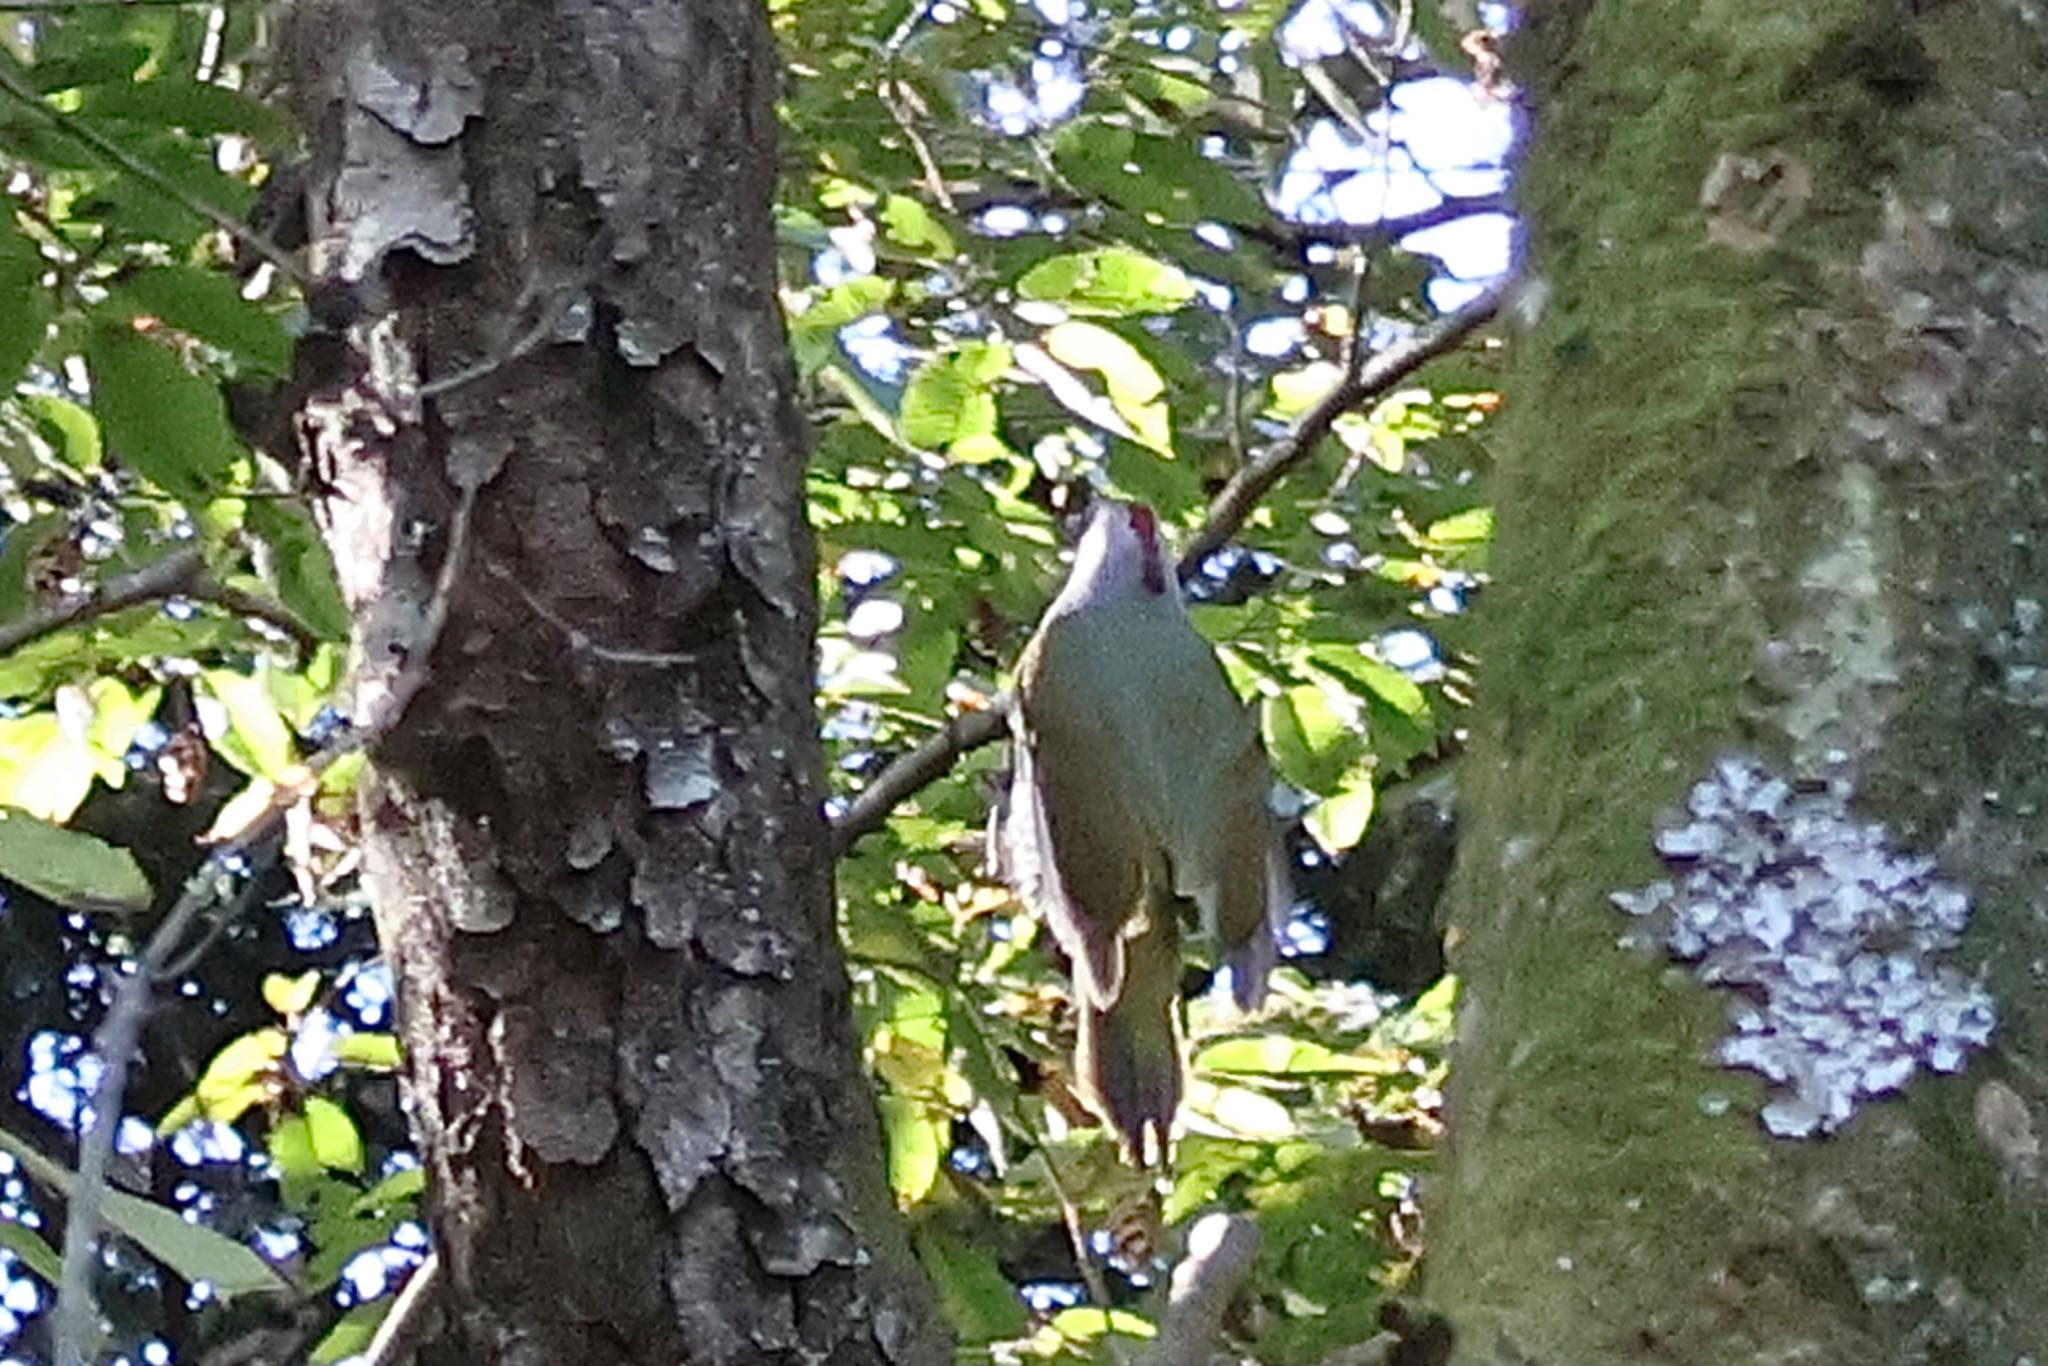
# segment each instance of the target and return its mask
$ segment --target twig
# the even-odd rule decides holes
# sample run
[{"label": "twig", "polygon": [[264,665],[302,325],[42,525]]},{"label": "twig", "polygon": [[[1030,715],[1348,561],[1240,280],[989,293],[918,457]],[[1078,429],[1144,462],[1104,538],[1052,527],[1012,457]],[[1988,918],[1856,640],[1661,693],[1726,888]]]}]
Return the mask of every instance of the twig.
[{"label": "twig", "polygon": [[1484,214],[1508,214],[1514,211],[1512,202],[1506,193],[1447,197],[1435,206],[1409,214],[1359,224],[1343,223],[1292,224],[1281,227],[1227,223],[1228,227],[1247,238],[1298,253],[1314,243],[1372,249],[1395,243],[1412,234]]},{"label": "twig", "polygon": [[8,71],[0,67],[0,91],[52,129],[79,142],[101,158],[138,177],[158,191],[264,257],[282,273],[303,287],[313,283],[308,273],[291,254],[248,224],[189,191],[74,115],[56,111]]},{"label": "twig", "polygon": [[1172,1273],[1167,1309],[1161,1319],[1158,1335],[1141,1360],[1143,1366],[1206,1366],[1221,1335],[1225,1315],[1254,1264],[1260,1241],[1257,1225],[1243,1216],[1212,1213],[1195,1222],[1188,1235],[1188,1251]]},{"label": "twig", "polygon": [[[92,1249],[100,1227],[100,1210],[129,1067],[158,982],[194,918],[218,897],[230,857],[243,853],[274,830],[275,822],[258,820],[235,839],[211,852],[153,933],[134,969],[121,983],[92,1043],[103,1068],[89,1100],[90,1119],[81,1137],[76,1177],[68,1200],[61,1274],[54,1311],[53,1358],[61,1366],[84,1366],[88,1345],[97,1338],[97,1312],[91,1292]],[[260,882],[261,870],[252,868],[225,919],[239,913]]]},{"label": "twig", "polygon": [[322,638],[284,605],[269,598],[221,583],[206,571],[200,548],[187,546],[113,580],[101,582],[79,596],[0,627],[0,656],[65,629],[148,602],[180,598],[211,604],[238,615],[265,621],[287,635],[301,652],[309,654],[322,643]]},{"label": "twig", "polygon": [[203,571],[203,555],[197,547],[185,547],[110,582],[101,582],[84,594],[0,628],[0,654],[5,654],[71,626],[145,603],[192,592],[199,585]]},{"label": "twig", "polygon": [[961,756],[999,738],[1006,731],[1012,702],[1008,694],[999,695],[986,710],[968,712],[949,720],[941,729],[887,767],[849,805],[831,826],[834,857],[845,855],[859,839],[883,825],[893,807],[948,771]]},{"label": "twig", "polygon": [[426,1257],[401,1289],[360,1359],[362,1366],[394,1366],[419,1339],[426,1308],[436,1297],[442,1275],[439,1255],[435,1251]]},{"label": "twig", "polygon": [[908,142],[919,163],[925,188],[935,201],[950,215],[958,212],[945,180],[924,138],[917,130],[911,116],[912,111],[905,106],[911,93],[900,79],[892,80],[886,78],[877,84],[877,94]]},{"label": "twig", "polygon": [[1068,1237],[1078,1272],[1093,1304],[1107,1312],[1113,1303],[1106,1279],[1091,1252],[1086,1232],[1082,1225],[1079,1208],[1067,1191],[1060,1177],[1049,1147],[1042,1136],[1033,1132],[1040,1158],[1046,1170],[1048,1184],[1060,1209],[1062,1223]]},{"label": "twig", "polygon": [[1282,437],[1232,477],[1212,502],[1203,526],[1185,546],[1177,571],[1184,582],[1198,572],[1209,556],[1228,542],[1274,485],[1312,452],[1340,416],[1392,388],[1431,360],[1449,350],[1496,315],[1506,288],[1499,284],[1453,312],[1444,315],[1368,360],[1364,357],[1365,319],[1358,319],[1343,378]]},{"label": "twig", "polygon": [[177,595],[213,605],[238,616],[255,619],[271,625],[288,637],[303,656],[308,656],[324,642],[322,637],[282,603],[263,595],[232,587],[202,573],[191,586],[180,590]]},{"label": "twig", "polygon": [[[454,587],[467,561],[477,487],[464,486],[449,526],[447,548],[418,632],[376,715],[307,760],[292,781],[278,783],[269,803],[210,853],[152,935],[133,973],[123,981],[94,1038],[93,1051],[102,1061],[102,1074],[88,1099],[92,1120],[81,1136],[77,1175],[68,1205],[59,1293],[53,1313],[53,1357],[59,1366],[84,1366],[87,1345],[95,1338],[97,1313],[90,1291],[93,1246],[100,1229],[100,1209],[130,1063],[156,987],[196,915],[213,900],[226,863],[277,833],[288,812],[315,788],[321,774],[342,756],[370,747],[394,729],[427,679],[429,660],[446,623]],[[241,897],[252,894],[260,873],[253,869]],[[191,955],[179,955],[183,967]]]},{"label": "twig", "polygon": [[[1176,570],[1183,583],[1195,575],[1209,556],[1229,541],[1272,487],[1311,453],[1341,414],[1386,392],[1430,360],[1449,350],[1495,315],[1507,286],[1500,285],[1366,361],[1364,355],[1365,319],[1357,318],[1343,378],[1283,436],[1235,474],[1211,504],[1203,526],[1189,542]],[[859,839],[879,828],[896,805],[946,773],[963,754],[999,739],[1007,727],[1011,703],[1003,694],[986,710],[954,717],[941,730],[892,763],[868,785],[830,825],[834,857],[844,856]]]}]

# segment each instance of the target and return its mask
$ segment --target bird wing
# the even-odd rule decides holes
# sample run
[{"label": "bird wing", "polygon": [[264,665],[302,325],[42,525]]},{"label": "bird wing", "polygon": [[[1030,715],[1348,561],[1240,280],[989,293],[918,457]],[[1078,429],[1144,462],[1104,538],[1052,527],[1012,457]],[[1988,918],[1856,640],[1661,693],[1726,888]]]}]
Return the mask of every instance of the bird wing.
[{"label": "bird wing", "polygon": [[1124,987],[1125,929],[1146,894],[1146,868],[1160,857],[1155,841],[1147,835],[1132,799],[1130,757],[1121,752],[1130,737],[1113,721],[1115,706],[1085,692],[1090,671],[1074,667],[1073,653],[1087,642],[1054,622],[1028,645],[1019,673],[1035,682],[1019,693],[1011,806],[1005,829],[1006,857],[1020,891],[1042,916],[1073,963],[1076,984],[1090,1002],[1104,1007],[1116,1001]]}]

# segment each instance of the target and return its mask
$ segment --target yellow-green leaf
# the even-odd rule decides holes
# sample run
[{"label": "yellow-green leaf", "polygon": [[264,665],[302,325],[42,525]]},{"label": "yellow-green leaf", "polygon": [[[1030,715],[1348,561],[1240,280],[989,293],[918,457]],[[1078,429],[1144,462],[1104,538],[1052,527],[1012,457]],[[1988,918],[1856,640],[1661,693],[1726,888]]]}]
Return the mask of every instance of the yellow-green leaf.
[{"label": "yellow-green leaf", "polygon": [[278,974],[267,974],[262,982],[261,991],[266,1004],[279,1016],[294,1017],[304,1013],[310,1006],[320,987],[321,975],[318,970],[310,970],[297,976]]}]

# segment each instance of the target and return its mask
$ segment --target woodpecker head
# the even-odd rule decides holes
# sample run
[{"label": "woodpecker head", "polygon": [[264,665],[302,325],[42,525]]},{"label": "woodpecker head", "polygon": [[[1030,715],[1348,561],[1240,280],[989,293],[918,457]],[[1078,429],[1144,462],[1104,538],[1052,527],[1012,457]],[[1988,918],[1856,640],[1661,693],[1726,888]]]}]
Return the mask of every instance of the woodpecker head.
[{"label": "woodpecker head", "polygon": [[1090,508],[1067,583],[1060,596],[1067,610],[1114,598],[1178,599],[1177,585],[1155,512],[1147,505],[1104,499]]}]

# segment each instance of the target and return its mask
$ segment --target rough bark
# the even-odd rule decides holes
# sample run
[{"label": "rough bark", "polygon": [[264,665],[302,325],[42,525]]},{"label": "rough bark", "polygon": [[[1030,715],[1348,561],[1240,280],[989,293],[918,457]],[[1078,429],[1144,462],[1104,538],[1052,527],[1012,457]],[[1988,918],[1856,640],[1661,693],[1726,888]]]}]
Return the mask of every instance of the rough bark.
[{"label": "rough bark", "polygon": [[[1427,1286],[1458,1325],[1462,1361],[1993,1362],[2039,1359],[2048,1334],[2048,1220],[2035,1139],[2048,1095],[2042,979],[2048,952],[2039,851],[2048,846],[2048,690],[2044,690],[2048,439],[2048,28],[2037,5],[1824,0],[1768,5],[1561,0],[1528,6],[1518,56],[1538,122],[1522,180],[1532,320],[1516,341],[1499,494],[1498,592],[1483,605],[1486,711],[1460,785],[1469,809],[1450,919],[1466,991],[1453,1087],[1451,1169],[1435,1187]],[[1981,979],[1999,1014],[1993,1042],[1950,1076],[1920,1067],[1897,1094],[1858,1097],[1853,1116],[1826,1137],[1772,1137],[1759,1117],[1782,1090],[1713,1060],[1731,1031],[1730,1000],[1685,964],[1616,945],[1631,923],[1608,898],[1670,874],[1651,851],[1658,818],[1730,751],[1833,794],[1970,896],[1975,913],[1949,965]]]},{"label": "rough bark", "polygon": [[399,991],[414,1118],[430,1172],[433,1230],[449,1271],[440,1333],[420,1359],[447,1362],[939,1361],[946,1345],[888,1200],[872,1099],[859,1068],[834,930],[812,701],[813,559],[802,506],[802,450],[773,279],[774,49],[753,0],[534,0],[476,7],[380,0],[310,7],[297,18],[296,78],[315,150],[311,213],[324,312],[347,320],[354,366],[304,409],[310,471],[356,624],[356,721],[403,717],[376,749],[364,800],[367,875]]}]

